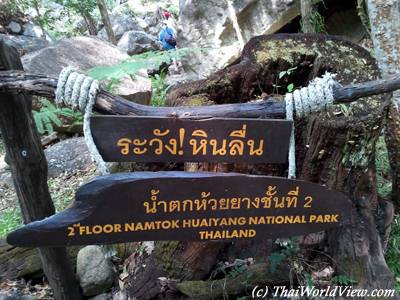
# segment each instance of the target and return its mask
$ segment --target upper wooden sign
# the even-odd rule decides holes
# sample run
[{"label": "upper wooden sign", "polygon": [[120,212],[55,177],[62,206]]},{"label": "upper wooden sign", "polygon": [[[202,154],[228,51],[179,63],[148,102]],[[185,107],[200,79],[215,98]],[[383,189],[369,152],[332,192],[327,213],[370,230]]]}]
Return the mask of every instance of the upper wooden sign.
[{"label": "upper wooden sign", "polygon": [[276,177],[242,175],[229,173],[142,172],[111,175],[100,177],[86,184],[77,191],[75,204],[68,209],[44,220],[31,223],[9,234],[6,242],[18,246],[55,246],[100,244],[151,240],[191,240],[195,241],[214,240],[225,240],[241,238],[255,238],[262,239],[300,235],[350,223],[352,208],[349,199],[340,192],[329,190],[313,183]]},{"label": "upper wooden sign", "polygon": [[91,117],[91,128],[94,140],[104,161],[168,162],[218,162],[275,163],[286,163],[292,122],[284,120],[240,119],[228,119],[214,118],[199,120],[155,117],[103,116]]}]

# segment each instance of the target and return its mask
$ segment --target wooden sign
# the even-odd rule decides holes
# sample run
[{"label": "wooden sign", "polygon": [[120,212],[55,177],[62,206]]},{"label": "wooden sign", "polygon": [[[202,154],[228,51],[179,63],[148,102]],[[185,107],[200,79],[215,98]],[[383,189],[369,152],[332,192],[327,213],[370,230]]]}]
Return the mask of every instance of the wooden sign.
[{"label": "wooden sign", "polygon": [[287,152],[292,125],[292,121],[280,120],[242,119],[228,119],[214,118],[197,120],[174,118],[152,117],[101,116],[91,118],[91,128],[93,137],[101,155],[105,161],[168,162],[218,162],[275,163],[285,163],[287,159]]},{"label": "wooden sign", "polygon": [[340,192],[329,190],[313,183],[276,177],[242,175],[231,173],[139,172],[117,174],[100,177],[84,185],[77,191],[75,203],[68,209],[44,220],[31,223],[9,234],[7,238],[7,243],[18,246],[53,246],[99,244],[152,240],[175,240],[190,241],[227,240],[245,238],[262,239],[300,235],[343,225],[350,222],[352,207],[347,197]]}]

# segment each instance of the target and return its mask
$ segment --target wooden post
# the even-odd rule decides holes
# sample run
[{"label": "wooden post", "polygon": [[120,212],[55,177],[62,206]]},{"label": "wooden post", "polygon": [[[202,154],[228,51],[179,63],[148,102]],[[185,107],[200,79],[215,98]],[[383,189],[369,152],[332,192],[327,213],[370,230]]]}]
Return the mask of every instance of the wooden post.
[{"label": "wooden post", "polygon": [[[31,114],[31,98],[25,93],[12,94],[8,93],[0,93],[0,127],[6,148],[6,161],[10,165],[15,186],[19,201],[24,222],[27,223],[45,218],[56,213],[47,185],[47,164],[38,134]],[[72,267],[67,257],[66,248],[39,248],[39,253],[46,276],[53,290],[55,299],[82,299],[81,294],[73,273]],[[23,69],[18,53],[15,49],[0,42],[0,69]]]}]

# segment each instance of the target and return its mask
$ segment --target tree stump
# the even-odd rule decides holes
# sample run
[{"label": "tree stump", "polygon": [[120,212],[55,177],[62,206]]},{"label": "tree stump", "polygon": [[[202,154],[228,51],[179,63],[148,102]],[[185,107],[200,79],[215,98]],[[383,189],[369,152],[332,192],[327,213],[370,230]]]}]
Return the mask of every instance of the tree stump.
[{"label": "tree stump", "polygon": [[[326,232],[315,246],[302,247],[301,252],[311,265],[329,257],[328,263],[334,267],[337,274],[347,275],[361,287],[372,288],[385,288],[393,286],[393,276],[385,262],[377,224],[382,221],[377,218],[391,218],[378,205],[375,176],[375,143],[381,132],[383,122],[387,114],[389,101],[386,95],[362,98],[351,104],[336,105],[323,112],[315,113],[308,117],[295,119],[296,141],[296,161],[298,178],[320,184],[347,194],[353,202],[355,209],[352,226]],[[280,34],[269,36],[261,36],[251,39],[246,45],[241,56],[237,61],[206,79],[176,86],[171,89],[168,95],[168,104],[173,106],[188,105],[202,105],[246,102],[272,95],[281,100],[290,84],[294,84],[295,88],[306,86],[310,80],[328,71],[337,74],[336,80],[343,84],[374,80],[380,76],[374,60],[366,50],[352,43],[335,37],[307,34],[292,35]],[[172,242],[156,242],[153,253],[131,266],[128,280],[128,294],[139,299],[164,298],[179,298],[188,291],[186,281],[210,279],[219,269],[218,262],[252,257],[256,263],[268,262],[268,257],[276,247],[271,240],[257,243],[251,241],[190,243]],[[261,165],[207,164],[188,164],[187,170],[199,170],[235,172],[281,176],[287,176],[287,166]],[[167,285],[160,283],[160,276],[182,283],[169,290]],[[277,275],[277,282],[268,281],[277,285],[284,281]],[[292,72],[279,76],[280,72],[286,71],[295,67]],[[283,264],[291,268],[289,260]]]}]

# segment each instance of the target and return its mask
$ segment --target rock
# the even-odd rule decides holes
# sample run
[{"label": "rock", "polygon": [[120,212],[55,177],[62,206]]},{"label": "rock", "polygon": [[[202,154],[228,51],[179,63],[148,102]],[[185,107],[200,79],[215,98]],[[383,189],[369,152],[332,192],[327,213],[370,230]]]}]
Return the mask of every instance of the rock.
[{"label": "rock", "polygon": [[43,33],[41,28],[38,26],[31,23],[27,23],[23,25],[23,35],[28,36],[39,38],[41,38],[43,37]]},{"label": "rock", "polygon": [[39,38],[32,37],[20,35],[13,35],[1,34],[0,32],[0,40],[3,40],[6,44],[15,48],[23,55],[27,53],[28,53],[39,50],[48,46],[49,42],[43,39]]},{"label": "rock", "polygon": [[22,30],[22,27],[18,22],[12,21],[5,27],[8,29],[14,34],[20,34]]},{"label": "rock", "polygon": [[113,270],[113,266],[109,258],[106,258],[105,253],[100,246],[86,246],[79,251],[77,258],[77,276],[80,282],[83,292],[84,296],[92,296],[97,295],[106,291],[110,289],[112,285],[114,276]]},{"label": "rock", "polygon": [[20,291],[16,290],[10,290],[8,291],[0,291],[0,300],[33,300],[33,297],[29,295],[23,295]]},{"label": "rock", "polygon": [[300,12],[300,7],[299,0],[268,1],[262,0],[212,0],[208,1],[194,0],[181,0],[179,6],[180,16],[179,14],[178,45],[181,47],[195,47],[214,48],[205,54],[199,54],[192,56],[186,61],[186,65],[190,68],[196,67],[196,71],[201,75],[206,76],[228,64],[237,58],[243,45],[252,37],[263,34],[274,33],[297,16]]},{"label": "rock", "polygon": [[14,188],[14,185],[12,177],[11,170],[5,161],[5,157],[4,155],[0,155],[0,189],[3,185],[4,186],[8,188]]},{"label": "rock", "polygon": [[[141,70],[136,74],[133,79],[126,77],[122,79],[118,85],[113,89],[113,93],[114,93],[130,101],[141,104],[145,105],[149,105],[152,95],[152,88],[151,81],[148,77],[146,70]],[[133,90],[136,92],[132,93],[132,91]]]},{"label": "rock", "polygon": [[[54,44],[39,51],[25,55],[22,59],[24,69],[28,72],[41,74],[45,74],[49,76],[57,77],[64,66],[72,65],[82,71],[86,71],[96,66],[104,65],[105,66],[117,65],[120,61],[128,59],[128,55],[113,45],[94,37],[75,37],[73,38],[63,39]],[[125,78],[115,85],[112,92],[129,100],[133,100],[138,99],[142,102],[149,103],[151,96],[151,82],[145,71],[135,76],[135,81]],[[140,85],[136,84],[136,80],[141,81]],[[146,93],[144,93],[143,87],[147,88]]]},{"label": "rock", "polygon": [[[126,15],[124,14],[122,15],[110,16],[110,19],[114,33],[115,37],[116,37],[117,41],[122,37],[124,33],[130,31],[134,30],[135,31],[140,31],[144,29],[138,24],[138,23],[135,19],[135,18],[130,15]],[[98,33],[98,37],[104,40],[108,41],[108,37],[105,28],[102,28]]]},{"label": "rock", "polygon": [[4,186],[13,190],[14,186],[12,175],[10,170],[8,169],[4,170],[0,170],[0,189],[3,185]]},{"label": "rock", "polygon": [[[143,2],[135,0],[129,0],[122,4],[115,7],[112,12],[113,15],[128,15],[135,18],[137,24],[141,27],[143,31],[155,37],[158,36],[163,18],[162,13],[163,9],[160,7],[160,3],[152,2]],[[178,3],[171,3],[174,1],[163,1],[164,8],[172,5],[176,7],[178,6]]]},{"label": "rock", "polygon": [[129,31],[124,33],[124,34],[118,42],[117,47],[123,51],[127,52],[129,55],[138,54],[148,51],[157,50],[161,50],[161,46],[157,39],[146,33],[142,31]]},{"label": "rock", "polygon": [[356,43],[360,43],[367,34],[366,30],[361,21],[355,9],[346,10],[338,11],[334,13],[326,19],[326,25],[328,32],[328,34],[332,35],[336,35],[345,36],[353,42]]},{"label": "rock", "polygon": [[48,178],[56,177],[67,171],[82,170],[88,167],[93,164],[91,159],[90,154],[85,142],[84,138],[80,137],[65,140],[51,146],[44,151],[45,153],[48,164]]},{"label": "rock", "polygon": [[[7,244],[5,240],[0,239],[0,282],[3,282],[7,280],[14,280],[18,278],[25,277],[36,279],[42,279],[43,273],[40,257],[36,248],[17,247]],[[67,253],[72,265],[75,265],[78,251],[81,247],[77,246],[67,247]]]},{"label": "rock", "polygon": [[[132,298],[128,297],[128,296],[125,291],[119,291],[113,295],[112,300],[125,300],[132,299]],[[133,300],[134,299],[136,298],[133,298]]]},{"label": "rock", "polygon": [[57,77],[64,66],[72,65],[82,71],[86,71],[96,66],[101,65],[112,66],[129,57],[127,55],[114,46],[108,43],[94,37],[74,37],[60,40],[52,45],[34,53],[27,55],[22,58],[22,62],[25,70],[32,73],[45,74],[49,76]]},{"label": "rock", "polygon": [[111,294],[107,293],[104,293],[88,299],[91,300],[107,300],[112,299],[112,298]]},{"label": "rock", "polygon": [[[234,27],[236,21],[245,44],[253,36],[270,33],[270,29],[273,27],[278,30],[275,23],[298,1],[292,0],[273,1],[255,0],[213,0],[209,1],[193,0],[182,0],[179,7],[180,11],[179,21],[180,25],[179,41],[185,46],[213,46],[220,47],[235,44],[238,40],[238,33]],[[285,21],[292,21],[289,17]]]}]

